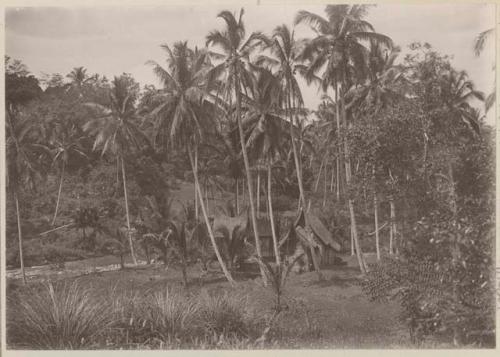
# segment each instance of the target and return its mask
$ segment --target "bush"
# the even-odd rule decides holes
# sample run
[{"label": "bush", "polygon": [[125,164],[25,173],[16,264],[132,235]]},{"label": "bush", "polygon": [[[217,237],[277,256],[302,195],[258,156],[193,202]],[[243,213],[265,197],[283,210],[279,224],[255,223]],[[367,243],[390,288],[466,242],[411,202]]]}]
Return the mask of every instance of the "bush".
[{"label": "bush", "polygon": [[246,321],[245,310],[247,303],[244,298],[228,294],[227,292],[221,295],[211,295],[204,291],[200,296],[197,302],[198,308],[198,326],[209,335],[246,337],[250,331]]},{"label": "bush", "polygon": [[7,319],[8,323],[7,333],[8,343],[21,347],[37,349],[78,349],[92,347],[96,342],[96,338],[112,324],[112,317],[111,310],[106,302],[92,296],[89,289],[82,289],[76,281],[70,284],[44,284],[41,289],[30,288],[15,299],[9,299]]},{"label": "bush", "polygon": [[135,343],[145,343],[157,340],[164,342],[186,339],[192,330],[198,307],[191,299],[187,299],[180,295],[166,291],[144,296],[136,294],[127,295],[123,294],[116,297],[113,309],[117,323],[114,328],[122,329],[125,332],[126,340],[117,342],[126,344]]},{"label": "bush", "polygon": [[249,343],[249,336],[256,335],[253,322],[248,315],[244,299],[227,293],[210,295],[206,291],[197,296],[188,296],[184,294],[170,291],[147,293],[149,294],[127,293],[123,294],[114,292],[109,296],[108,301],[113,301],[114,320],[116,321],[110,334],[113,345],[124,346],[145,345],[158,348],[209,348],[225,346],[231,348]]},{"label": "bush", "polygon": [[280,314],[277,323],[270,323],[268,314],[262,314],[250,309],[248,301],[239,292],[231,291],[209,293],[205,290],[192,295],[181,292],[166,291],[148,292],[129,291],[121,292],[116,287],[106,292],[91,288],[83,288],[78,281],[67,283],[38,285],[26,290],[22,287],[9,289],[7,324],[8,344],[10,348],[41,349],[125,348],[156,349],[184,349],[188,348],[207,349],[247,349],[281,345],[282,341],[287,344],[297,339],[312,341],[322,334],[317,324],[311,320],[308,312],[291,302],[288,310]]}]

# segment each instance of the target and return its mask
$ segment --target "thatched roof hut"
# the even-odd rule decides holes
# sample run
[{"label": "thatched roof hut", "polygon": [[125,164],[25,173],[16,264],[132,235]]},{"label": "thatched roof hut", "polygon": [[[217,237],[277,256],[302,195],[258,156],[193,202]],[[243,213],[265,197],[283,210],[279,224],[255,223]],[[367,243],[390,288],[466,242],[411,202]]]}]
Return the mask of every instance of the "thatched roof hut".
[{"label": "thatched roof hut", "polygon": [[[315,214],[308,212],[306,213],[301,210],[297,213],[288,211],[283,213],[282,217],[291,221],[286,235],[279,243],[281,252],[286,255],[292,256],[296,254],[298,250],[308,252],[311,248],[318,251],[321,259],[321,265],[325,265],[333,263],[337,253],[341,251],[341,246],[339,242],[335,240],[321,220]],[[293,216],[293,220],[289,219]]]}]

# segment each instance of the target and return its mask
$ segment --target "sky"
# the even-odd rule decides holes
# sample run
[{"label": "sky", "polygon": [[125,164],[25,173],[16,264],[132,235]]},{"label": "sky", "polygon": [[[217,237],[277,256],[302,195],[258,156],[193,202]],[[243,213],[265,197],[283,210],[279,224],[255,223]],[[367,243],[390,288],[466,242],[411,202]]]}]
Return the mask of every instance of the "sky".
[{"label": "sky", "polygon": [[[166,43],[170,45],[179,40],[187,40],[190,46],[204,46],[206,34],[212,29],[223,29],[223,21],[215,16],[222,10],[239,11],[239,6],[228,4],[219,6],[198,4],[155,7],[134,6],[122,7],[86,7],[75,8],[51,7],[9,8],[5,10],[6,54],[24,62],[33,74],[40,76],[44,73],[69,73],[74,67],[85,66],[89,73],[99,73],[111,78],[124,72],[131,73],[139,83],[159,85],[150,67],[145,64],[150,59],[164,64],[165,54],[159,45]],[[459,70],[466,70],[478,89],[488,94],[493,90],[495,51],[493,37],[489,40],[481,57],[476,57],[473,52],[474,39],[481,32],[495,26],[495,5],[458,3],[452,4],[395,4],[380,4],[370,9],[367,20],[374,25],[376,31],[387,35],[404,50],[413,41],[428,42],[440,53],[453,56],[452,63]],[[244,20],[248,34],[253,31],[262,31],[269,34],[277,25],[286,24],[292,27],[295,14],[304,9],[324,16],[324,5],[299,5],[285,4],[245,5]],[[313,87],[301,83],[306,107],[315,108],[320,101],[321,94]],[[295,28],[296,38],[312,36],[311,32],[305,25],[299,25]],[[494,125],[494,110],[488,113],[487,122]]]}]

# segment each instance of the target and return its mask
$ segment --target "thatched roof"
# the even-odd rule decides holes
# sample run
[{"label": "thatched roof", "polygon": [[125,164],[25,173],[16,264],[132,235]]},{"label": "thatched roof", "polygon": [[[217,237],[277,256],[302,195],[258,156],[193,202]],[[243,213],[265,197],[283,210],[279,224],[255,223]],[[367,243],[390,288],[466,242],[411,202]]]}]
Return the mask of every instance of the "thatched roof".
[{"label": "thatched roof", "polygon": [[326,245],[332,248],[337,251],[341,251],[341,245],[334,239],[332,235],[329,231],[317,216],[312,213],[305,214],[302,210],[297,214],[296,212],[288,211],[283,212],[282,217],[287,218],[294,218],[294,222],[292,228],[297,230],[297,227],[301,227],[303,230],[305,223],[312,230],[316,237],[322,241]]},{"label": "thatched roof", "polygon": [[324,244],[330,246],[337,251],[341,251],[341,247],[339,243],[335,241],[331,234],[318,217],[311,213],[307,213],[307,220],[306,218],[307,223],[311,228],[316,235],[322,240]]}]

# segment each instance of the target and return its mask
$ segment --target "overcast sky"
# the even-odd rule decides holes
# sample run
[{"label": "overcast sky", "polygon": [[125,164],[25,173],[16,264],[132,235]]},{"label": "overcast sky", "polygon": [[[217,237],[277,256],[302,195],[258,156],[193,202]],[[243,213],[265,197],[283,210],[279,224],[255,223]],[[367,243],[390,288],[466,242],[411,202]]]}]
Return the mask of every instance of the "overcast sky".
[{"label": "overcast sky", "polygon": [[[203,46],[206,34],[213,29],[223,27],[223,20],[215,18],[220,10],[239,11],[239,6],[229,6],[178,5],[165,7],[37,8],[6,8],[6,54],[27,64],[31,72],[38,76],[44,73],[69,73],[73,67],[84,66],[91,73],[103,74],[111,78],[124,72],[130,73],[142,84],[158,84],[150,68],[144,64],[151,59],[162,63],[164,54],[158,45],[165,43],[170,44],[179,40],[187,40],[191,46]],[[481,32],[495,26],[495,6],[486,4],[441,4],[425,5],[381,4],[370,10],[367,20],[372,23],[377,31],[391,37],[396,44],[404,48],[413,41],[428,42],[439,52],[453,56],[453,63],[456,68],[466,70],[478,88],[488,94],[492,91],[494,80],[494,40],[490,39],[482,56],[475,57],[472,49],[475,37]],[[323,15],[324,5],[309,6],[285,5],[245,5],[244,21],[248,32],[259,30],[269,34],[277,25],[284,24],[292,26],[295,14],[302,9]],[[306,106],[313,108],[319,103],[319,95],[316,89],[303,87]],[[297,38],[311,35],[304,25],[296,27]],[[488,123],[494,123],[493,110],[488,116]]]}]

